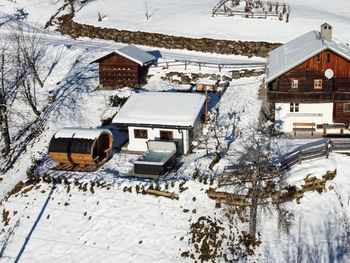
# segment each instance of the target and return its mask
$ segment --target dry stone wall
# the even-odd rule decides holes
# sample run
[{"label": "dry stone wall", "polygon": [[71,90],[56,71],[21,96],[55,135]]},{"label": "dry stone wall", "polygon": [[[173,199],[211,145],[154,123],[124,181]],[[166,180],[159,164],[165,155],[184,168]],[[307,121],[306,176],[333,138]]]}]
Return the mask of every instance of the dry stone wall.
[{"label": "dry stone wall", "polygon": [[223,54],[231,54],[236,55],[266,57],[271,50],[281,45],[282,44],[277,43],[245,41],[222,40],[206,38],[192,38],[145,32],[135,31],[121,30],[109,28],[102,28],[84,24],[80,24],[74,21],[74,12],[57,18],[57,30],[64,34],[70,35],[74,38],[83,37],[95,38],[109,40],[113,40],[120,43],[124,43],[140,45],[145,45],[159,48],[174,49],[184,49],[203,52],[207,52]]}]

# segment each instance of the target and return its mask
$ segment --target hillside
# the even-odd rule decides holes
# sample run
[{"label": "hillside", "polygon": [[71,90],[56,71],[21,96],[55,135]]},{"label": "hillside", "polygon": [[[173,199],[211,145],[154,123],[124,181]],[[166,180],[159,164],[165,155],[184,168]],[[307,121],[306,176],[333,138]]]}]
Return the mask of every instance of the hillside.
[{"label": "hillside", "polygon": [[[257,241],[250,244],[245,237],[249,224],[245,204],[239,206],[227,206],[228,198],[242,197],[246,191],[232,186],[220,186],[220,176],[236,163],[246,151],[250,142],[262,135],[256,131],[258,126],[269,126],[261,116],[262,99],[259,90],[264,81],[266,59],[255,56],[251,57],[198,52],[175,49],[160,49],[143,45],[139,48],[159,55],[158,65],[150,68],[146,85],[139,89],[125,87],[115,90],[99,90],[99,65],[90,62],[126,45],[112,41],[85,38],[75,39],[60,34],[52,27],[45,31],[44,26],[65,2],[58,0],[0,0],[0,39],[9,43],[6,48],[12,51],[14,32],[20,31],[16,21],[22,21],[27,35],[42,36],[39,73],[43,80],[43,86],[36,89],[37,106],[40,112],[38,116],[33,113],[20,90],[10,106],[10,129],[12,144],[10,153],[0,158],[0,189],[1,201],[0,262],[348,262],[350,258],[350,208],[349,153],[331,153],[329,157],[303,162],[294,166],[283,174],[283,186],[277,194],[271,190],[271,199],[275,194],[284,197],[281,208],[290,227],[289,231],[284,230],[276,206],[269,204],[260,208],[257,226]],[[184,92],[196,79],[216,78],[222,86],[219,92],[209,94],[210,122],[202,126],[201,133],[193,143],[191,153],[178,158],[177,168],[158,180],[145,179],[132,176],[133,163],[140,155],[115,149],[112,158],[95,172],[57,171],[53,169],[56,165],[48,155],[49,142],[56,131],[63,127],[100,127],[102,117],[120,109],[111,105],[111,96],[127,97],[136,92],[160,91],[165,92]],[[94,0],[78,6],[74,20],[80,23],[127,30],[154,32],[188,37],[277,42],[285,42],[309,30],[318,30],[321,23],[326,21],[334,26],[334,37],[350,43],[348,4],[346,0],[324,1],[298,0],[290,1],[291,19],[289,23],[271,19],[249,19],[234,17],[211,17],[211,11],[217,0],[188,1],[150,0],[146,2],[156,11],[148,21],[144,14],[144,1]],[[272,138],[274,149],[280,155],[310,143],[325,143],[320,139],[291,139],[277,137]],[[176,60],[192,62],[187,65],[177,63],[165,65]],[[96,20],[98,12],[105,16],[100,23]],[[157,196],[153,190],[159,191],[168,196]],[[117,145],[123,138],[118,136],[114,138]],[[0,139],[0,148],[4,148],[4,138]]]}]

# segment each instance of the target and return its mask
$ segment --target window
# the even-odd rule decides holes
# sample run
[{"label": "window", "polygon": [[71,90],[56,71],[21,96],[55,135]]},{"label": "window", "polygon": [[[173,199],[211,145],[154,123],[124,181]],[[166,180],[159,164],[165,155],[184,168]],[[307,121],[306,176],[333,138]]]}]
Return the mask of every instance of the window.
[{"label": "window", "polygon": [[315,79],[314,82],[314,89],[322,89],[322,79]]},{"label": "window", "polygon": [[298,88],[298,80],[291,80],[291,88]]},{"label": "window", "polygon": [[299,103],[290,103],[290,112],[299,112]]},{"label": "window", "polygon": [[331,58],[331,54],[329,53],[327,53],[327,55],[326,59],[327,63],[330,63]]},{"label": "window", "polygon": [[316,57],[316,61],[317,63],[321,63],[321,56],[319,53]]},{"label": "window", "polygon": [[344,106],[344,112],[350,112],[350,103],[345,103]]},{"label": "window", "polygon": [[134,138],[147,139],[148,137],[148,133],[146,129],[134,129]]},{"label": "window", "polygon": [[172,140],[173,138],[173,131],[168,131],[160,130],[160,139],[163,140]]}]

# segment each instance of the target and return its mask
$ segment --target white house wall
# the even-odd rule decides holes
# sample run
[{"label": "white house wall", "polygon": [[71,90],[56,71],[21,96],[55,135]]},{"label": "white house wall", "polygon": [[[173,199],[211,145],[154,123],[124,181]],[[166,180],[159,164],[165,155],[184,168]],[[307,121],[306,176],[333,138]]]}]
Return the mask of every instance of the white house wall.
[{"label": "white house wall", "polygon": [[[180,145],[179,146],[179,147],[183,147],[184,153],[185,154],[188,152],[189,148],[190,141],[189,140],[189,131],[187,130],[170,129],[160,128],[155,128],[135,127],[128,127],[129,137],[128,151],[147,151],[147,141],[150,140],[155,140],[159,139],[160,135],[160,131],[173,131],[173,137],[174,141],[178,141]],[[134,135],[134,130],[136,129],[146,129],[148,134],[148,138],[146,139],[135,138]]]},{"label": "white house wall", "polygon": [[299,103],[299,112],[290,112],[290,103],[275,103],[275,128],[283,132],[293,132],[293,122],[306,123],[311,123],[322,124],[326,123],[331,124],[333,123],[333,103],[313,103],[305,104]]}]

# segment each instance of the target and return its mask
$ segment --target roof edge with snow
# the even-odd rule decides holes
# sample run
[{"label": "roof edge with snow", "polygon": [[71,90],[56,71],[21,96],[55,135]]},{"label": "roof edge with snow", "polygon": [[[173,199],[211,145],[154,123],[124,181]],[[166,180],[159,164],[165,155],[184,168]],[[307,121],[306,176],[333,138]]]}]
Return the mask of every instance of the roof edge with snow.
[{"label": "roof edge with snow", "polygon": [[350,47],[347,45],[338,41],[333,40],[329,41],[323,40],[320,37],[320,32],[316,31],[311,31],[306,33],[295,39],[294,39],[275,49],[270,52],[269,55],[267,70],[267,77],[265,82],[268,83],[272,81],[316,55],[326,50],[330,50],[341,57],[349,61],[350,61]]},{"label": "roof edge with snow", "polygon": [[106,55],[91,62],[92,63],[100,62],[109,57],[117,54],[122,56],[140,65],[141,66],[145,66],[149,65],[154,62],[157,58],[137,47],[132,45],[129,45],[124,47],[110,53]]}]

